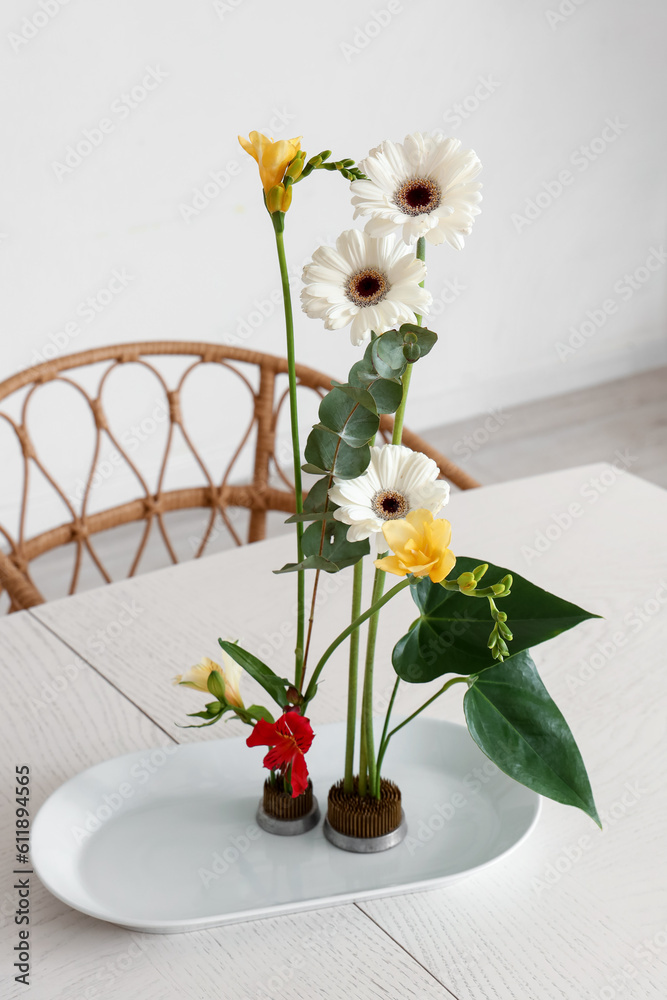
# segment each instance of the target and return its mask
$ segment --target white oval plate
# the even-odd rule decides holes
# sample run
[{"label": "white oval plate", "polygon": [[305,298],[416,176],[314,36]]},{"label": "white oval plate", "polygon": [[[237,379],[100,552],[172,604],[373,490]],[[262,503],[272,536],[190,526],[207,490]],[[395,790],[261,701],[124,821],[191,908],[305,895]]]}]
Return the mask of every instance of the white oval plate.
[{"label": "white oval plate", "polygon": [[[357,855],[336,849],[323,838],[322,825],[298,837],[275,837],[257,828],[255,815],[265,774],[260,767],[264,749],[248,750],[241,738],[176,746],[133,753],[93,766],[61,786],[44,804],[33,821],[30,858],[44,886],[70,906],[94,917],[144,932],[180,932],[353,901],[444,886],[490,864],[518,846],[536,824],[541,798],[502,773],[483,755],[463,726],[422,717],[391,744],[383,772],[401,787],[409,834],[400,846],[378,855]],[[341,777],[345,729],[342,723],[320,727],[307,759],[323,814],[330,785]]]}]

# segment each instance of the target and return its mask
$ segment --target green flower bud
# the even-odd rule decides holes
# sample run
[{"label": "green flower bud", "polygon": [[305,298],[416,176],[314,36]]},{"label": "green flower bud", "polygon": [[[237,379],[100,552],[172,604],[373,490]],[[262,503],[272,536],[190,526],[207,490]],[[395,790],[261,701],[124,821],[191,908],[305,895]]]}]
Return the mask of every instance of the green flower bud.
[{"label": "green flower bud", "polygon": [[295,158],[289,165],[286,171],[285,180],[289,179],[294,180],[298,179],[301,175],[304,167],[304,160],[300,158]]},{"label": "green flower bud", "polygon": [[475,568],[472,572],[476,580],[478,581],[484,576],[488,569],[488,564],[482,564]]}]

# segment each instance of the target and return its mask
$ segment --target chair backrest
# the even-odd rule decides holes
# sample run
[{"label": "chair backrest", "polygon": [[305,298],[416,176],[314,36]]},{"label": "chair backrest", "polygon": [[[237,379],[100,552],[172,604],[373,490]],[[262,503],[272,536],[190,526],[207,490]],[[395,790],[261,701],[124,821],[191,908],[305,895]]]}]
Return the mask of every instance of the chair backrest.
[{"label": "chair backrest", "polygon": [[[198,557],[206,550],[218,515],[236,545],[243,544],[229,511],[242,507],[250,511],[247,542],[265,537],[267,511],[294,512],[294,489],[284,462],[276,455],[276,427],[287,398],[287,389],[276,381],[287,373],[286,359],[231,346],[192,342],[152,342],[124,344],[94,349],[54,359],[21,372],[0,383],[0,403],[14,397],[14,414],[0,410],[0,420],[9,425],[19,444],[23,473],[17,530],[11,531],[0,523],[0,586],[8,590],[11,611],[33,606],[45,600],[30,575],[29,564],[33,559],[59,546],[74,543],[75,555],[68,593],[76,592],[83,554],[88,554],[106,583],[112,579],[92,540],[94,534],[134,522],[145,522],[128,575],[136,573],[154,523],[174,564],[178,559],[165,522],[165,513],[190,508],[208,508],[207,523],[193,557]],[[29,428],[30,408],[42,388],[57,382],[73,387],[85,402],[94,428],[92,459],[77,504],[49,470]],[[239,380],[250,393],[250,416],[246,426],[237,428],[230,419],[225,425],[239,441],[221,476],[213,473],[184,424],[180,395],[195,369],[211,364],[221,366]],[[127,365],[141,365],[156,376],[164,396],[164,410],[168,424],[155,490],[151,489],[119,434],[115,432],[105,408],[105,390],[112,372]],[[137,497],[109,509],[92,512],[88,509],[104,438],[135,476]],[[33,469],[38,471],[66,509],[64,522],[27,538],[26,525]],[[176,489],[164,488],[176,433],[200,472],[200,484]],[[428,453],[440,466],[441,474],[465,490],[479,484],[409,431],[403,431],[405,444]],[[304,366],[297,366],[298,385],[322,397],[330,389],[330,377]],[[230,482],[240,455],[254,438],[253,472],[245,486]],[[148,358],[180,357],[184,365],[171,388],[162,373]],[[393,418],[382,418],[381,434],[388,441]],[[74,376],[87,372],[84,384]]]}]

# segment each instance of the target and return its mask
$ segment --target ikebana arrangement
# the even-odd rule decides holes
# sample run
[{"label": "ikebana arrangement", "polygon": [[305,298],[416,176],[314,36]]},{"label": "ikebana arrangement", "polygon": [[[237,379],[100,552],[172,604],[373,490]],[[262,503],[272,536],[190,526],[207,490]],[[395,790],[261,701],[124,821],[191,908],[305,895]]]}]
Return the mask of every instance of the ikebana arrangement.
[{"label": "ikebana arrangement", "polygon": [[[400,143],[384,141],[356,166],[354,159],[332,160],[330,150],[307,159],[298,139],[274,141],[254,131],[240,144],[256,160],[275,237],[284,301],[295,497],[296,560],[273,572],[295,574],[298,612],[293,677],[283,677],[238,642],[220,638],[222,665],[206,657],[175,681],[213,696],[203,710],[191,714],[207,726],[233,715],[252,728],[246,745],[268,747],[263,763],[269,772],[257,818],[264,828],[280,835],[306,831],[318,823],[319,811],[308,770],[307,754],[315,737],[307,714],[329,659],[342,642],[349,645],[346,743],[340,781],[329,790],[324,834],[338,847],[365,852],[385,849],[401,841],[406,829],[400,790],[382,771],[389,742],[431,703],[456,685],[464,685],[464,711],[469,732],[482,751],[506,774],[544,796],[580,808],[599,824],[589,779],[571,731],[538,675],[529,648],[595,616],[500,566],[452,553],[450,523],[439,515],[450,494],[433,460],[402,445],[402,432],[413,367],[436,347],[438,336],[422,324],[432,299],[426,288],[426,245],[462,249],[480,208],[479,158],[454,138],[416,132]],[[349,327],[352,343],[365,350],[343,382],[335,382],[323,400],[301,456],[292,306],[284,243],[285,220],[297,185],[321,169],[337,173],[350,182],[355,218],[365,218],[364,229],[345,229],[333,246],[318,247],[303,272],[302,310],[330,331]],[[372,707],[376,641],[383,607],[406,588],[417,606],[417,619],[394,646],[392,660],[396,680],[383,723],[375,730]],[[351,622],[316,659],[313,640],[317,590],[322,573],[336,573],[352,567]],[[418,684],[442,678],[441,688],[407,718],[392,726],[392,712],[400,683]],[[244,704],[239,685],[244,671],[259,683],[278,709]],[[370,605],[362,610],[362,568],[370,555],[375,571]],[[382,414],[395,414],[391,444],[374,444]],[[302,471],[319,477],[304,497]],[[362,625],[367,643],[360,672]],[[306,580],[312,580],[309,615],[306,600]],[[387,575],[397,581],[386,590]]]}]

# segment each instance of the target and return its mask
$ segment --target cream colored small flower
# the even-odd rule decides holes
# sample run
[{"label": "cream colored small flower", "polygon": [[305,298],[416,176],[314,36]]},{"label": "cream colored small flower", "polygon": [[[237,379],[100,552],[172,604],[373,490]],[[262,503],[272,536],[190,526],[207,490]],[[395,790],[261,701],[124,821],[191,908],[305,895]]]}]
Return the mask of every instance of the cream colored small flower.
[{"label": "cream colored small flower", "polygon": [[224,668],[214,661],[207,657],[203,657],[201,661],[192,667],[184,674],[175,676],[173,683],[188,687],[208,693],[208,678],[213,671],[219,671],[225,690],[225,698],[229,705],[241,708],[245,707],[240,692],[240,679],[242,671],[240,666],[221,650],[224,664]]}]

